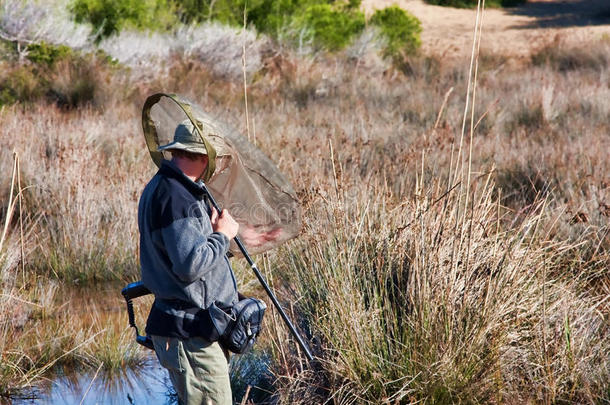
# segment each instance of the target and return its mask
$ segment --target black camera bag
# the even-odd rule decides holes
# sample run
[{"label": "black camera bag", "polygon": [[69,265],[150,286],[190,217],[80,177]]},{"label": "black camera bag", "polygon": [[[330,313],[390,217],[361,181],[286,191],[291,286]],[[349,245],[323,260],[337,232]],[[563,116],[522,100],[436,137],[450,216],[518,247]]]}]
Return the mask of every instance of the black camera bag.
[{"label": "black camera bag", "polygon": [[240,354],[245,352],[253,346],[261,330],[262,321],[266,308],[266,304],[262,301],[255,298],[246,298],[238,302],[232,309],[232,319],[220,339],[220,342],[223,347],[234,353]]}]

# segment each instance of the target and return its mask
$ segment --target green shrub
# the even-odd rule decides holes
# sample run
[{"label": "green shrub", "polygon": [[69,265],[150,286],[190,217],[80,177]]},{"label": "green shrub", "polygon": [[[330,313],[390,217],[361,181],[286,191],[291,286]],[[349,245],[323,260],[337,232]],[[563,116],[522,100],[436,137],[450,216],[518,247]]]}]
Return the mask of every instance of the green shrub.
[{"label": "green shrub", "polygon": [[8,105],[20,102],[27,102],[32,101],[40,97],[44,93],[45,89],[44,79],[40,78],[35,69],[30,66],[20,66],[13,69],[3,67],[3,72],[0,76],[0,105]]},{"label": "green shrub", "polygon": [[314,39],[315,44],[327,50],[334,51],[344,48],[350,42],[353,37],[361,32],[365,26],[365,19],[364,14],[358,11],[337,9],[328,4],[315,4],[306,8],[303,14],[295,18],[295,22],[297,27],[310,29]]},{"label": "green shrub", "polygon": [[27,58],[33,62],[42,65],[52,66],[58,61],[73,56],[73,52],[70,47],[63,45],[58,45],[58,46],[47,43],[43,41],[41,43],[29,45],[28,48]]},{"label": "green shrub", "polygon": [[263,0],[259,5],[248,10],[248,18],[249,22],[253,23],[259,31],[272,35],[277,35],[283,27],[290,23],[291,17],[305,2],[297,0]]},{"label": "green shrub", "polygon": [[173,3],[168,0],[74,0],[69,7],[77,22],[86,22],[91,23],[97,32],[94,37],[97,41],[117,33],[123,28],[127,26],[143,29],[166,29],[172,26],[176,21]]},{"label": "green shrub", "polygon": [[248,23],[255,26],[258,31],[277,36],[288,26],[309,30],[317,46],[329,50],[338,50],[346,46],[352,38],[363,30],[365,25],[365,18],[363,13],[359,11],[361,0],[332,1],[320,0],[72,0],[70,8],[76,22],[90,22],[96,31],[95,37],[96,41],[120,32],[124,27],[132,27],[138,29],[161,30],[169,29],[179,21],[188,24],[211,20],[234,26],[243,26],[245,10]]},{"label": "green shrub", "polygon": [[258,31],[272,35],[276,35],[286,26],[292,23],[295,17],[302,16],[308,7],[316,5],[332,5],[334,9],[347,14],[358,11],[362,0],[349,0],[345,2],[337,2],[321,0],[194,0],[174,0],[181,20],[186,23],[197,22],[210,19],[237,26],[243,25],[243,13],[246,9],[247,23],[255,26]]},{"label": "green shrub", "polygon": [[[479,0],[424,0],[426,3],[436,5],[453,7],[462,8],[472,8],[477,6]],[[486,7],[514,7],[525,3],[528,0],[487,0],[485,3]]]},{"label": "green shrub", "polygon": [[[258,29],[258,17],[255,22],[251,17],[252,10],[260,10],[266,0],[172,0],[180,21],[187,24],[195,23],[207,20],[212,20],[234,26],[243,26],[244,9],[248,19],[247,23],[253,23]],[[266,17],[266,13],[258,13],[262,18]]]},{"label": "green shrub", "polygon": [[395,58],[405,54],[412,54],[418,49],[421,44],[420,35],[422,29],[420,21],[414,16],[396,6],[392,6],[375,12],[369,21],[369,23],[378,27],[383,35],[387,38],[387,43],[385,51],[386,55]]}]

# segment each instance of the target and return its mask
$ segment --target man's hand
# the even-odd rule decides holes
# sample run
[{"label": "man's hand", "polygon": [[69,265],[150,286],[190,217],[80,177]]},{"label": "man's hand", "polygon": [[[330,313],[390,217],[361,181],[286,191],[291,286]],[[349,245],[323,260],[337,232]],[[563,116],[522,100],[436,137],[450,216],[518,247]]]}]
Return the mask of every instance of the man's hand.
[{"label": "man's hand", "polygon": [[215,208],[212,207],[211,223],[214,231],[222,233],[230,240],[231,240],[236,236],[239,229],[239,225],[233,218],[226,209],[222,210],[220,217]]}]

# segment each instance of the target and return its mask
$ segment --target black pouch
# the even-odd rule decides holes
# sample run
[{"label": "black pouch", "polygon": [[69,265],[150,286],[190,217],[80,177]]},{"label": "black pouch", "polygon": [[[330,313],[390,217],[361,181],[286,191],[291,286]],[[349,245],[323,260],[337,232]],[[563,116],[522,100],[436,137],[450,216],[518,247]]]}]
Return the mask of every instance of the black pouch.
[{"label": "black pouch", "polygon": [[195,316],[195,323],[197,326],[195,335],[197,335],[211,342],[218,341],[225,332],[232,322],[232,318],[231,314],[226,312],[214,303],[212,303],[206,310],[199,310]]},{"label": "black pouch", "polygon": [[[206,309],[198,308],[189,303],[177,300],[156,300],[149,315],[146,328],[147,335],[153,335],[173,337],[184,339],[194,336],[202,337],[210,342],[214,342],[218,341],[235,318],[231,310],[226,311],[219,307],[214,302]],[[179,316],[173,313],[177,311],[182,312]]]},{"label": "black pouch", "polygon": [[234,353],[240,354],[245,352],[253,346],[260,332],[266,305],[263,301],[253,298],[248,298],[238,302],[232,309],[233,318],[220,338],[220,342],[223,347]]}]

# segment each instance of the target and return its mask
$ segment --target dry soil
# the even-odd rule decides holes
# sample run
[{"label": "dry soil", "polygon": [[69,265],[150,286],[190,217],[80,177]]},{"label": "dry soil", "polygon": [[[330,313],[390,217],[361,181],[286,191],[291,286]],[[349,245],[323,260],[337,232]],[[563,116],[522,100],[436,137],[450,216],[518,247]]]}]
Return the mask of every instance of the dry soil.
[{"label": "dry soil", "polygon": [[[592,40],[606,39],[610,40],[610,0],[530,0],[525,5],[513,8],[499,9],[486,9],[483,14],[483,38],[481,44],[482,49],[488,52],[514,56],[527,56],[533,50],[556,41],[568,44],[584,44]],[[415,15],[422,23],[422,50],[426,53],[431,53],[443,56],[460,56],[469,55],[472,48],[473,34],[476,16],[476,9],[461,9],[429,5],[420,0],[363,0],[363,7],[366,13],[395,4]]]}]

